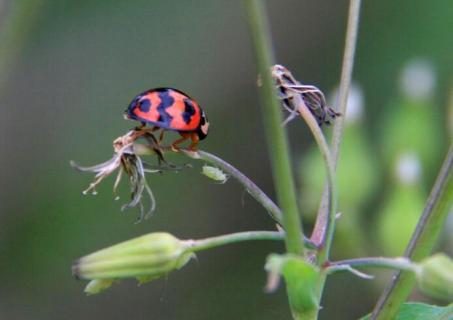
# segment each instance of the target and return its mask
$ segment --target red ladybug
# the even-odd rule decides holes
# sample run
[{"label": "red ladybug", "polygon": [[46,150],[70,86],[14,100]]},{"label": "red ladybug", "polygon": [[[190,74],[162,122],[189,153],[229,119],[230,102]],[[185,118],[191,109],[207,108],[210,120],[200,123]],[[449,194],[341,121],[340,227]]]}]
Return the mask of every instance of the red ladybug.
[{"label": "red ladybug", "polygon": [[190,138],[193,142],[190,146],[190,150],[195,151],[199,141],[205,139],[208,133],[209,123],[203,109],[199,106],[197,102],[184,93],[176,89],[170,88],[156,88],[144,92],[135,97],[125,112],[125,117],[129,119],[140,121],[144,127],[146,124],[153,125],[152,131],[162,130],[159,140],[162,140],[164,131],[169,130],[177,131],[182,137],[172,143],[172,149],[177,150],[176,146]]}]

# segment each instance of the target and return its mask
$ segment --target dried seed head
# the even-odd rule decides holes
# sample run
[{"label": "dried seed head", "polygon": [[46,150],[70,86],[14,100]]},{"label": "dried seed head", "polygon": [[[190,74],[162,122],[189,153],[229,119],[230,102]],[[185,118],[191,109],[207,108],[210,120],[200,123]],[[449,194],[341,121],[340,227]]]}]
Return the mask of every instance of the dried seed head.
[{"label": "dried seed head", "polygon": [[288,111],[290,115],[288,117],[284,122],[284,125],[300,114],[300,108],[308,108],[317,121],[320,126],[323,124],[328,124],[341,114],[327,106],[325,97],[322,91],[316,87],[311,85],[304,85],[296,80],[289,70],[283,66],[279,65],[276,65],[271,68],[271,73],[278,91],[279,98],[284,109]]},{"label": "dried seed head", "polygon": [[[113,190],[115,196],[115,200],[119,199],[116,193],[124,172],[128,175],[131,193],[131,201],[122,206],[122,210],[128,209],[138,206],[140,209],[139,223],[142,219],[149,217],[155,209],[155,199],[145,177],[145,173],[160,173],[164,170],[169,170],[178,171],[185,167],[176,166],[166,163],[155,139],[147,130],[131,130],[126,134],[117,138],[113,142],[114,155],[111,159],[103,163],[94,166],[86,167],[79,166],[73,161],[70,162],[71,166],[80,171],[95,173],[95,178],[86,190],[82,194],[92,193],[93,195],[97,194],[96,187],[107,177],[118,169],[118,173],[114,183]],[[155,151],[158,157],[159,165],[154,166],[143,161],[136,153],[136,146],[135,141],[140,138],[144,138],[147,143],[146,147]],[[143,194],[149,204],[145,207]]]}]

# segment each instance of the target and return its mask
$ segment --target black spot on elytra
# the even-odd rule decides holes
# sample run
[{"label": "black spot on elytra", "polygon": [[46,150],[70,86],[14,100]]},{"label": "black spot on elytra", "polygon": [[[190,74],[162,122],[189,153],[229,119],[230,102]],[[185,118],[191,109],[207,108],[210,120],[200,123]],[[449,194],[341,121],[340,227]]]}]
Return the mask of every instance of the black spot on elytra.
[{"label": "black spot on elytra", "polygon": [[140,102],[139,103],[139,107],[140,111],[145,112],[149,112],[151,105],[151,104],[149,100],[150,99],[145,99]]},{"label": "black spot on elytra", "polygon": [[159,97],[161,101],[157,107],[157,111],[159,112],[159,122],[162,122],[168,125],[169,125],[173,117],[166,112],[166,109],[170,107],[174,104],[174,98],[170,95],[168,91],[163,91],[159,93]]},{"label": "black spot on elytra", "polygon": [[186,124],[190,123],[192,117],[195,113],[195,108],[191,100],[186,98],[187,99],[184,99],[185,110],[184,111],[182,114],[183,119]]}]

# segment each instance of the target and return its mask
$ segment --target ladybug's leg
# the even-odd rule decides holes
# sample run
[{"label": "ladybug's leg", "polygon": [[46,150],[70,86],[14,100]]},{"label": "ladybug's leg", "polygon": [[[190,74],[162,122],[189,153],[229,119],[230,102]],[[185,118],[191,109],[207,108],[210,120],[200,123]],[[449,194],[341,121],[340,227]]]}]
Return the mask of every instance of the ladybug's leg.
[{"label": "ladybug's leg", "polygon": [[147,132],[151,132],[152,133],[157,131],[161,128],[160,127],[154,126],[154,127],[146,129]]},{"label": "ladybug's leg", "polygon": [[164,137],[164,132],[166,132],[162,129],[161,133],[160,133],[158,141],[160,142],[158,143],[161,143]]},{"label": "ladybug's leg", "polygon": [[135,127],[135,130],[138,131],[143,130],[141,129],[145,128],[146,124],[145,122],[141,122],[140,126]]},{"label": "ladybug's leg", "polygon": [[197,150],[197,148],[196,148],[200,139],[199,138],[198,134],[196,132],[192,132],[190,136],[191,137],[192,143],[189,148],[190,150],[191,151],[196,152]]},{"label": "ladybug's leg", "polygon": [[156,138],[155,139],[154,135],[148,132],[147,131],[144,135],[144,137],[148,142],[154,151],[155,151],[158,158],[158,162],[159,166],[161,163],[166,163],[166,161],[164,158],[163,153],[160,147],[160,145]]},{"label": "ladybug's leg", "polygon": [[173,151],[178,152],[179,150],[180,149],[176,146],[182,143],[189,138],[190,138],[191,134],[186,132],[180,132],[180,135],[183,137],[177,140],[172,143],[171,147]]}]

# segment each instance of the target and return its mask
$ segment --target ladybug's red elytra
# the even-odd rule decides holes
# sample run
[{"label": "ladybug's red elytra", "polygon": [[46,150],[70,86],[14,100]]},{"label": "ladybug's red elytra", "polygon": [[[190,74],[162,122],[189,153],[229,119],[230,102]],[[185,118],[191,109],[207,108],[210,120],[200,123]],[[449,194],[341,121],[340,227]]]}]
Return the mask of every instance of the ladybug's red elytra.
[{"label": "ladybug's red elytra", "polygon": [[153,126],[152,131],[162,130],[159,141],[161,141],[165,130],[177,131],[182,137],[172,143],[172,149],[177,150],[178,145],[190,138],[193,143],[189,146],[190,150],[195,151],[199,141],[205,139],[208,133],[209,123],[203,110],[196,101],[191,98],[186,94],[174,88],[156,88],[145,91],[134,98],[125,112],[125,117],[129,119],[140,121],[144,127],[147,124]]}]

